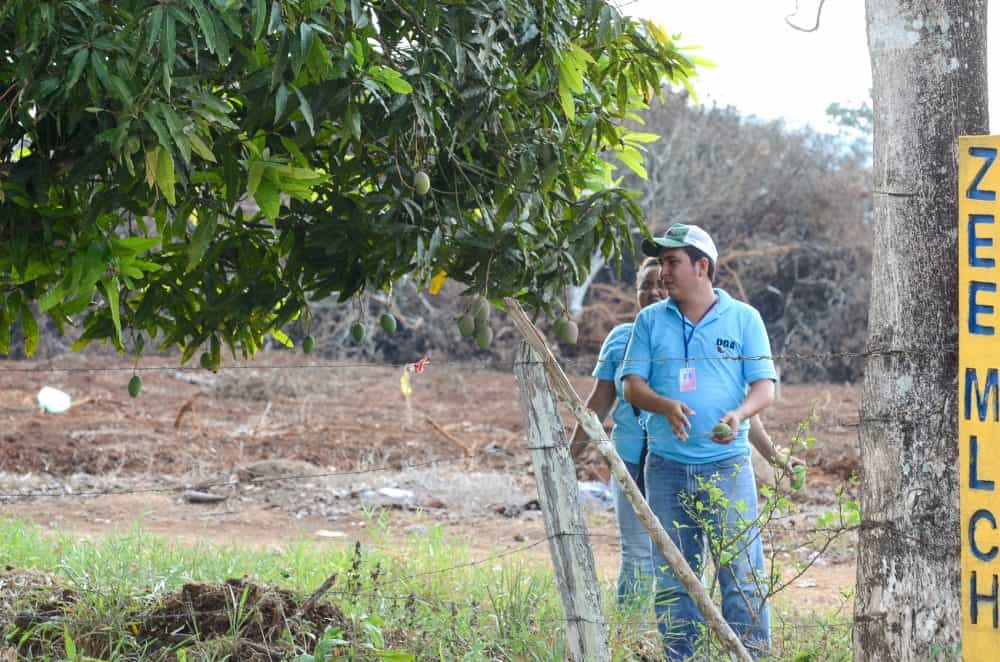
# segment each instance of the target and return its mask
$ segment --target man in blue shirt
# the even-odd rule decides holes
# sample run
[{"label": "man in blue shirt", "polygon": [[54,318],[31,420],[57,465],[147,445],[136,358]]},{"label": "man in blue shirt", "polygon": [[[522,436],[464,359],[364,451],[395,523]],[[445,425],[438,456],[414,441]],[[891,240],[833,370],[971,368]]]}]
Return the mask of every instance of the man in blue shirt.
[{"label": "man in blue shirt", "polygon": [[[710,236],[696,225],[674,224],[662,237],[642,242],[643,253],[658,256],[669,299],[645,308],[637,316],[620,374],[625,399],[650,414],[648,422],[649,450],[646,467],[647,502],[696,573],[704,571],[705,539],[718,569],[724,616],[755,656],[767,656],[770,644],[770,621],[765,601],[768,585],[757,519],[757,493],[749,453],[749,419],[773,402],[776,378],[766,331],[759,312],[711,285],[719,252]],[[656,609],[668,659],[686,659],[694,654],[703,619],[659,551],[654,549],[657,588]],[[727,425],[730,431],[723,435],[715,426]]]}]

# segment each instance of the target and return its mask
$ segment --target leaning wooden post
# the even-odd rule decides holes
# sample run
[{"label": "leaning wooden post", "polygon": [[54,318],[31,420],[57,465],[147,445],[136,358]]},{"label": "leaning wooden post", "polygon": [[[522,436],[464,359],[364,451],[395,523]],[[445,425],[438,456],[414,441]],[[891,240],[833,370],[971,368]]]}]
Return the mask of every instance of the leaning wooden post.
[{"label": "leaning wooden post", "polygon": [[565,617],[569,659],[575,662],[610,661],[607,634],[600,602],[600,593],[593,554],[580,504],[574,462],[569,453],[569,448],[556,401],[548,384],[544,370],[537,356],[525,341],[519,350],[514,370],[527,423],[527,434],[542,512]]},{"label": "leaning wooden post", "polygon": [[622,488],[640,520],[649,532],[653,542],[659,549],[705,620],[708,627],[733,657],[741,662],[752,662],[752,658],[736,634],[724,619],[702,584],[651,510],[604,431],[603,425],[594,412],[588,409],[578,395],[546,344],[544,338],[531,322],[515,299],[507,298],[505,302],[509,316],[536,354],[542,357],[541,362],[548,377],[548,381],[556,395],[572,412],[610,466],[611,472]]}]

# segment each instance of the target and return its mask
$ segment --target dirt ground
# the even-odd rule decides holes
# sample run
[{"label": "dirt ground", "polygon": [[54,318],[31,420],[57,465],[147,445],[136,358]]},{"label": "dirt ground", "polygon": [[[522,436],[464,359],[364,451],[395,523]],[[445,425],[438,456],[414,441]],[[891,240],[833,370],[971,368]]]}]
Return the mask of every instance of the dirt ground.
[{"label": "dirt ground", "polygon": [[[414,390],[407,403],[400,389],[401,368],[315,361],[301,355],[271,353],[248,364],[228,364],[218,373],[178,368],[176,358],[146,358],[138,365],[144,384],[140,397],[132,400],[125,389],[133,366],[116,359],[72,355],[44,361],[0,361],[0,501],[5,514],[85,537],[136,526],[184,542],[203,540],[224,544],[283,545],[296,535],[325,544],[340,545],[369,540],[371,509],[387,508],[390,535],[421,535],[431,526],[443,526],[446,536],[467,544],[481,557],[524,546],[524,556],[546,560],[545,528],[537,508],[522,414],[512,373],[486,369],[478,363],[434,362],[410,380]],[[792,578],[796,562],[810,558],[811,551],[797,543],[814,524],[816,514],[833,504],[834,489],[858,469],[857,422],[859,390],[851,385],[786,385],[764,421],[776,442],[786,444],[812,412],[817,417],[805,436],[816,437],[812,448],[795,452],[811,465],[807,487],[793,495],[802,512],[784,522],[772,541]],[[795,577],[781,601],[798,609],[836,609],[855,582],[852,540],[835,543],[802,577]],[[617,536],[612,512],[593,506],[587,513],[599,572],[608,580],[617,573]],[[64,415],[41,411],[35,397],[44,385],[70,393],[74,404]],[[572,377],[581,395],[589,392],[589,376]]]}]

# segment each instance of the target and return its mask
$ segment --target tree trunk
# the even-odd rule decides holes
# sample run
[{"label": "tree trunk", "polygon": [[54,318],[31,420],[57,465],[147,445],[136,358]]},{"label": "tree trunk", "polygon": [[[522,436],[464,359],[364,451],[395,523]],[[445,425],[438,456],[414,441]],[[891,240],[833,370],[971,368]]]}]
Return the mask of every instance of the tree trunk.
[{"label": "tree trunk", "polygon": [[867,19],[874,88],[874,252],[868,352],[862,409],[861,445],[863,526],[860,532],[855,613],[854,650],[856,660],[915,661],[958,650],[961,635],[957,419],[957,136],[987,133],[986,0],[867,0]]}]

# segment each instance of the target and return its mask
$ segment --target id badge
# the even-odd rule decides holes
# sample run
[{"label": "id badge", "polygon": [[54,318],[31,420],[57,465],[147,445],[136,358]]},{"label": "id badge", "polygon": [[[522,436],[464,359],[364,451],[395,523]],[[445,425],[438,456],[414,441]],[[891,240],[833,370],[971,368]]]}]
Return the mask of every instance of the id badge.
[{"label": "id badge", "polygon": [[682,392],[694,392],[696,389],[696,371],[695,367],[685,367],[680,369],[679,374],[679,390]]}]

